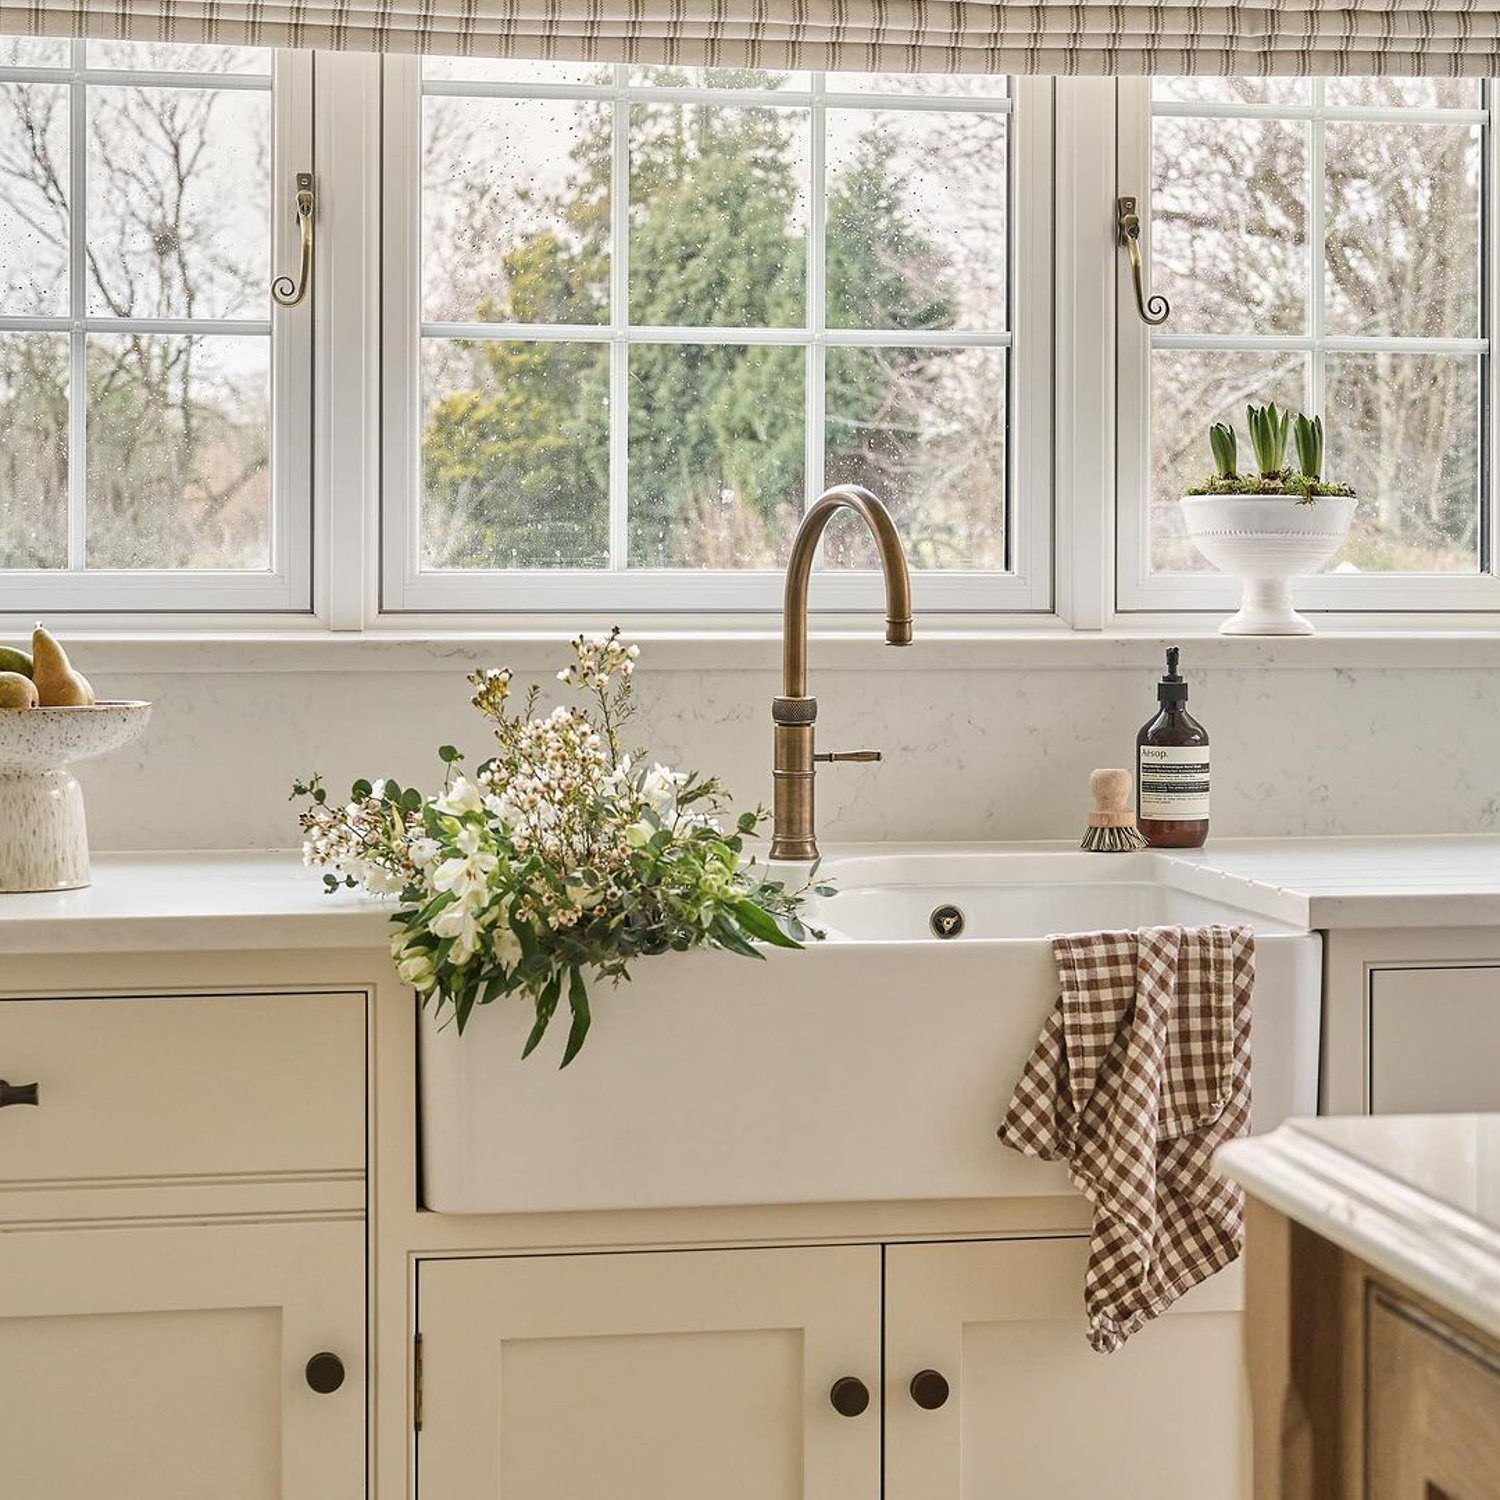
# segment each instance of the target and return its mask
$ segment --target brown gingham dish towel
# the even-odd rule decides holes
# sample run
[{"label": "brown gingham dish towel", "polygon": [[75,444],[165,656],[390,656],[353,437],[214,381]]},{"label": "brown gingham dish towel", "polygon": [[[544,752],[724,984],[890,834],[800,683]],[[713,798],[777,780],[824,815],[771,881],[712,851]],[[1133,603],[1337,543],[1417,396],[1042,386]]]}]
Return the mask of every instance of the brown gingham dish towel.
[{"label": "brown gingham dish towel", "polygon": [[1062,993],[1012,1094],[999,1134],[1003,1142],[1030,1156],[1067,1162],[1071,1179],[1093,1206],[1093,1231],[1085,1287],[1090,1343],[1108,1353],[1193,1286],[1236,1259],[1243,1243],[1243,1193],[1211,1171],[1212,1156],[1220,1143],[1246,1133],[1250,1108],[1250,1030],[1255,941],[1249,928],[1214,925],[1192,930],[1172,927],[1051,937]]}]

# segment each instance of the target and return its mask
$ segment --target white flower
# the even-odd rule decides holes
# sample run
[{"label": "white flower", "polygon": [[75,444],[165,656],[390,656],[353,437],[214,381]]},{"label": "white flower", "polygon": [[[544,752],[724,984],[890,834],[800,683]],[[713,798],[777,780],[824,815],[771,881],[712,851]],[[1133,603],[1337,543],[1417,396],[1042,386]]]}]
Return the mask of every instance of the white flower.
[{"label": "white flower", "polygon": [[642,779],[640,791],[643,798],[657,813],[666,814],[674,810],[678,791],[688,780],[688,775],[657,763],[652,766]]},{"label": "white flower", "polygon": [[408,853],[414,865],[424,869],[432,864],[441,852],[441,845],[434,839],[424,836],[412,840],[408,846]]},{"label": "white flower", "polygon": [[478,949],[481,935],[481,913],[461,899],[447,906],[432,919],[431,930],[437,937],[454,940],[449,956],[455,965],[465,964]]},{"label": "white flower", "polygon": [[504,967],[509,969],[520,959],[522,952],[521,944],[512,928],[506,922],[502,922],[494,928],[491,937],[491,950],[496,960]]},{"label": "white flower", "polygon": [[358,877],[366,890],[373,894],[385,896],[400,894],[406,883],[403,877],[375,864],[366,864],[363,870]]},{"label": "white flower", "polygon": [[435,799],[434,805],[438,812],[453,817],[461,817],[466,814],[481,812],[483,803],[479,789],[463,775],[459,775],[445,792]]},{"label": "white flower", "polygon": [[416,989],[426,991],[436,986],[437,978],[431,955],[419,949],[399,951],[397,955],[397,973],[402,982]]}]

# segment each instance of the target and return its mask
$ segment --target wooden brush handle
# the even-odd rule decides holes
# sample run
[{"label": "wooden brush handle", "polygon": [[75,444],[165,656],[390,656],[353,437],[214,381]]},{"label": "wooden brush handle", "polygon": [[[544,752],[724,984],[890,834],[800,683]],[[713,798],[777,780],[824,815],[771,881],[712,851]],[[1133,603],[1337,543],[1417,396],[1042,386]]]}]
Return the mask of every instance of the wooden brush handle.
[{"label": "wooden brush handle", "polygon": [[1135,819],[1130,807],[1134,778],[1129,769],[1094,769],[1089,778],[1090,792],[1094,805],[1087,819],[1088,827],[1133,827]]}]

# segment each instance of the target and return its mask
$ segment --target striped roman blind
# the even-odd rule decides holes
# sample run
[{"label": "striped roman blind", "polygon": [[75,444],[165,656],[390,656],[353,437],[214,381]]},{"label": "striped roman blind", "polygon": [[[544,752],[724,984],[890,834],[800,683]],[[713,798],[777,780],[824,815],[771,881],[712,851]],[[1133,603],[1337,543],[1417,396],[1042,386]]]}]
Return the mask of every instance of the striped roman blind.
[{"label": "striped roman blind", "polygon": [[1117,3],[1025,4],[1012,0],[609,0],[49,0],[0,0],[0,33],[597,61],[633,61],[733,67],[1050,74],[1356,74],[1479,76],[1500,72],[1500,0],[1266,0],[1259,4],[1208,4],[1193,0],[1121,0]]}]

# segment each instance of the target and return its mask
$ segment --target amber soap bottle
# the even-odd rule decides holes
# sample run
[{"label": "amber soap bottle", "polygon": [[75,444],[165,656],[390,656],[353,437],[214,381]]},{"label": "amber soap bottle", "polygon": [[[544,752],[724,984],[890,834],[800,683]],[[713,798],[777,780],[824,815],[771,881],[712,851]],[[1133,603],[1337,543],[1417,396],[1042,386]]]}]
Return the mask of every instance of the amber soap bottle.
[{"label": "amber soap bottle", "polygon": [[1150,847],[1180,849],[1203,847],[1209,830],[1209,735],[1187,711],[1188,685],[1179,672],[1180,649],[1174,645],[1166,648],[1166,670],[1157,687],[1159,712],[1140,730],[1137,740],[1137,810],[1139,830]]}]

